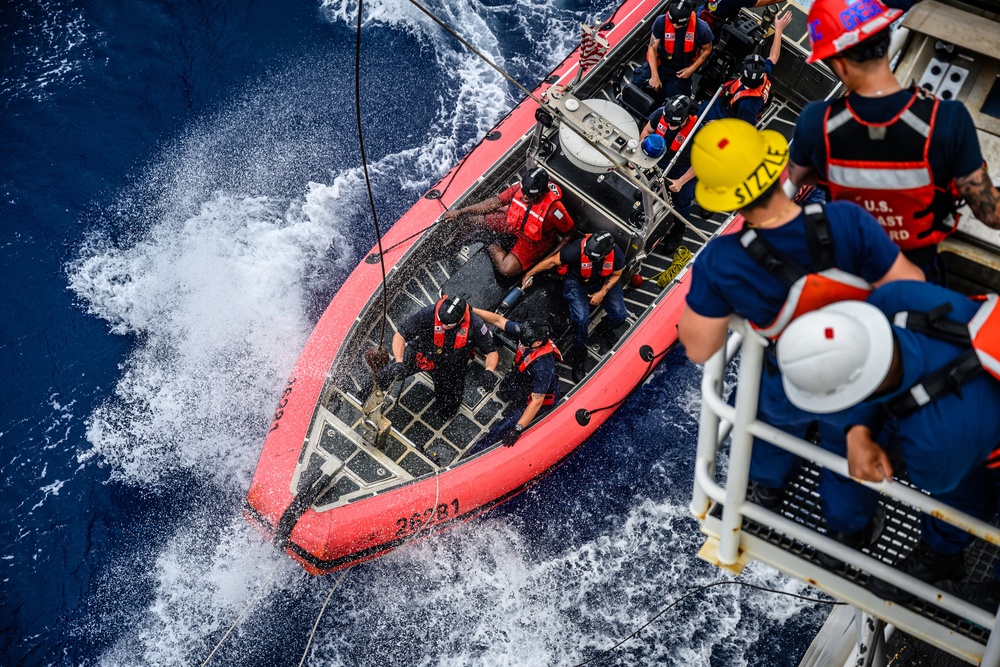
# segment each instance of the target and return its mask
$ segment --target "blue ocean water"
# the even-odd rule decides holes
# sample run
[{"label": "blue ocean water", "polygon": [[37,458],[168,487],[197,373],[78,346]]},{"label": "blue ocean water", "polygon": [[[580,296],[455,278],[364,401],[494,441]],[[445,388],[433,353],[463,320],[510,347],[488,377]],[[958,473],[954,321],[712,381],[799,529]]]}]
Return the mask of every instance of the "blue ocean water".
[{"label": "blue ocean water", "polygon": [[[373,241],[352,114],[355,3],[348,0],[155,2],[148,0],[8,0],[0,5],[0,136],[3,148],[0,253],[4,282],[0,312],[0,454],[3,512],[0,605],[4,665],[201,665],[243,610],[247,612],[209,662],[215,665],[298,665],[336,576],[314,579],[274,551],[243,520],[240,509],[275,401],[303,342],[327,301]],[[701,540],[688,510],[694,452],[697,371],[674,350],[649,382],[570,461],[529,491],[484,517],[351,570],[331,596],[305,659],[309,665],[572,665],[608,648],[689,589],[724,577],[694,557]],[[364,5],[363,117],[380,219],[388,226],[516,102],[516,91],[404,0],[378,0]],[[826,610],[804,601],[721,586],[686,601],[597,665],[795,665]],[[531,3],[433,0],[429,6],[523,82],[532,86],[573,47],[577,21],[609,16],[614,4],[548,0]],[[745,579],[795,593],[806,589],[763,567],[751,566]]]}]

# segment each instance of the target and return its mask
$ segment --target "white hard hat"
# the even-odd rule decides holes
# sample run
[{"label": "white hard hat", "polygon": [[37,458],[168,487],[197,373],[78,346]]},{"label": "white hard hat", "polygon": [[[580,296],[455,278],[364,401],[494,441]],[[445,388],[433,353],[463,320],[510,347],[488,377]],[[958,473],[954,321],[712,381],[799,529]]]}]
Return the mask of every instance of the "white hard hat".
[{"label": "white hard hat", "polygon": [[786,328],[777,344],[777,358],[786,395],[793,405],[806,411],[817,414],[833,413],[856,405],[871,395],[887,377],[894,354],[893,334],[888,319],[878,308],[861,301],[842,301],[798,317]]}]

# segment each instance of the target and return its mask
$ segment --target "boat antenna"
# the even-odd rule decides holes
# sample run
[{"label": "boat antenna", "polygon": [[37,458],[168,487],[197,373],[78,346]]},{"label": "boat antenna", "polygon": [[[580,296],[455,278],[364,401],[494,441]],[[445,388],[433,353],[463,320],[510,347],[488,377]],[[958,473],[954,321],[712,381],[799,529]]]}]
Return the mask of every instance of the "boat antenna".
[{"label": "boat antenna", "polygon": [[[617,160],[603,147],[594,141],[569,118],[564,115],[560,110],[549,105],[537,96],[482,53],[417,0],[407,0],[473,53],[540,106],[561,119],[567,127],[612,164],[617,165]],[[704,232],[678,213],[674,207],[659,194],[655,192],[626,169],[620,169],[618,173],[636,187],[649,195],[664,206],[668,212],[673,214],[698,237],[707,242],[710,237]]]},{"label": "boat antenna", "polygon": [[383,256],[382,241],[367,160],[363,132],[361,109],[360,82],[360,64],[362,29],[363,0],[358,1],[355,53],[355,103],[356,121],[359,145],[366,187],[378,249],[378,257],[381,267],[382,297],[382,312],[379,339],[379,347],[383,346],[387,319],[387,295],[385,261]]}]

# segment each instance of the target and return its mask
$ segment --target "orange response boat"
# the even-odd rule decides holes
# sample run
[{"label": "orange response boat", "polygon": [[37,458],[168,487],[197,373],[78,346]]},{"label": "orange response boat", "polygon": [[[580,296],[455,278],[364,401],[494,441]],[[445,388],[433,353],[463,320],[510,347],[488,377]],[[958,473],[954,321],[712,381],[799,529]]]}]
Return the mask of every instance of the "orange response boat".
[{"label": "orange response boat", "polygon": [[[571,455],[648,376],[676,340],[676,328],[688,286],[687,263],[707,239],[739,223],[695,217],[685,221],[673,217],[658,161],[637,150],[639,134],[655,104],[642,90],[626,83],[628,73],[644,56],[651,23],[665,3],[648,0],[629,0],[604,24],[586,52],[608,46],[602,59],[583,74],[578,48],[393,226],[383,239],[387,303],[386,344],[404,319],[445,294],[462,296],[476,307],[496,310],[515,282],[497,275],[482,244],[458,237],[458,224],[433,224],[445,210],[489,198],[516,181],[527,166],[542,165],[562,190],[562,200],[583,234],[609,230],[627,256],[625,300],[629,316],[613,345],[589,348],[588,372],[580,382],[571,382],[569,367],[559,364],[562,397],[550,412],[535,420],[512,448],[484,441],[485,434],[500,420],[505,405],[492,389],[481,386],[482,357],[471,363],[462,406],[454,418],[442,421],[431,408],[433,384],[422,372],[385,392],[362,396],[365,351],[378,343],[382,321],[382,273],[375,251],[355,269],[328,306],[307,343],[280,398],[244,507],[248,520],[312,574],[323,574],[379,555],[407,541],[474,516],[526,489]],[[558,276],[539,274],[531,290],[504,314],[512,320],[548,318],[558,344],[569,348],[569,322]],[[765,30],[751,17],[732,27],[695,84],[701,98],[711,97],[735,63],[761,44]],[[501,375],[511,368],[514,343],[497,331]],[[767,121],[788,132],[793,111],[780,101]],[[604,311],[592,314],[591,328],[599,324]]]}]

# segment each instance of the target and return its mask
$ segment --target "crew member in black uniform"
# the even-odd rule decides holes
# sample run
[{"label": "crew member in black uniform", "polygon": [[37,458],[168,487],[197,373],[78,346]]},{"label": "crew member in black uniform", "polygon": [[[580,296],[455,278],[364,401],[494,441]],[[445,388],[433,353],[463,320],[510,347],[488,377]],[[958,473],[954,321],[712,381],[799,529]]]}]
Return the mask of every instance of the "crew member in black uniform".
[{"label": "crew member in black uniform", "polygon": [[535,322],[516,322],[490,311],[473,309],[474,314],[518,340],[518,346],[511,370],[504,377],[498,389],[498,395],[509,403],[507,415],[487,435],[484,441],[489,444],[500,440],[505,447],[514,445],[523,431],[536,416],[551,409],[559,397],[559,380],[556,363],[562,360],[561,354],[550,338],[551,333],[547,324]]},{"label": "crew member in black uniform", "polygon": [[462,298],[445,296],[435,304],[422,308],[407,319],[393,337],[392,348],[394,362],[383,371],[382,379],[393,378],[402,379],[419,371],[427,372],[433,381],[435,393],[435,410],[441,417],[450,418],[457,414],[464,392],[467,365],[477,352],[485,355],[485,371],[492,387],[495,379],[494,371],[499,359],[492,336],[483,320],[477,316]]}]

